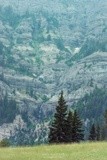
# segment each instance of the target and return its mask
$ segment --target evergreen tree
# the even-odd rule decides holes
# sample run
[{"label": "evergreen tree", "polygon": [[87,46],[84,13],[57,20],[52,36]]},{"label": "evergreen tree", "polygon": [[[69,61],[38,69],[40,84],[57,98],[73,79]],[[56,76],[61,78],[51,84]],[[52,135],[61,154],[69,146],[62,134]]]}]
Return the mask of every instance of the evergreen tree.
[{"label": "evergreen tree", "polygon": [[66,132],[67,142],[72,142],[72,136],[73,122],[73,113],[70,111],[69,111],[67,119],[67,123]]},{"label": "evergreen tree", "polygon": [[105,126],[103,124],[101,127],[101,139],[102,141],[106,140],[106,135]]},{"label": "evergreen tree", "polygon": [[104,115],[104,128],[105,136],[105,140],[107,140],[107,110],[106,108]]},{"label": "evergreen tree", "polygon": [[67,106],[63,96],[63,92],[62,91],[58,101],[58,105],[56,107],[56,112],[54,116],[54,120],[50,128],[49,139],[49,143],[65,143],[67,140],[66,133],[67,127],[66,129],[67,117]]},{"label": "evergreen tree", "polygon": [[74,112],[73,118],[73,122],[72,126],[73,124],[72,129],[72,142],[79,142],[83,140],[84,140],[84,135],[82,127],[82,123],[76,110]]},{"label": "evergreen tree", "polygon": [[107,140],[107,109],[106,109],[103,116],[104,116],[104,120],[102,125],[101,128],[101,140]]},{"label": "evergreen tree", "polygon": [[95,125],[93,124],[90,130],[89,139],[91,141],[95,141],[97,136]]},{"label": "evergreen tree", "polygon": [[97,125],[96,132],[96,140],[99,141],[101,140],[101,130],[99,125]]},{"label": "evergreen tree", "polygon": [[19,113],[17,105],[15,99],[9,99],[8,96],[7,91],[4,97],[5,98],[0,98],[0,118],[1,116],[0,121],[0,125],[2,125],[4,123],[12,123],[15,118],[16,114],[18,114]]}]

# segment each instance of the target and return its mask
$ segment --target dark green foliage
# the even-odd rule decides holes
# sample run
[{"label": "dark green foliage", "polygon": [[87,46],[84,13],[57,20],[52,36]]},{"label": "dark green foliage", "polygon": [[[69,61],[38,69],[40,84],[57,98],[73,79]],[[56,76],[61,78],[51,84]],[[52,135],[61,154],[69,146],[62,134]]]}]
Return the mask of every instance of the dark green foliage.
[{"label": "dark green foliage", "polygon": [[93,124],[90,130],[89,139],[91,141],[96,141],[97,135],[95,125]]},{"label": "dark green foliage", "polygon": [[10,145],[10,143],[8,139],[3,139],[2,141],[1,139],[0,146],[1,147],[9,147]]},{"label": "dark green foliage", "polygon": [[82,129],[83,127],[82,121],[81,120],[76,110],[74,111],[74,115],[70,110],[67,117],[66,128],[65,132],[66,130],[66,135],[67,141],[68,143],[73,142],[79,142],[83,140],[84,140],[84,130]]},{"label": "dark green foliage", "polygon": [[101,126],[102,127],[101,130],[101,139],[103,140],[107,140],[107,109],[106,109],[103,115],[103,119],[104,117],[103,122]]},{"label": "dark green foliage", "polygon": [[4,54],[3,53],[3,47],[4,47],[1,41],[0,43],[0,55]]},{"label": "dark green foliage", "polygon": [[73,122],[73,113],[70,111],[69,111],[67,119],[67,125],[66,123],[67,127],[65,128],[67,128],[66,132],[67,142],[72,142],[72,136]]},{"label": "dark green foliage", "polygon": [[1,81],[5,81],[4,77],[4,73],[2,72],[0,75],[0,79]]},{"label": "dark green foliage", "polygon": [[[94,91],[92,93],[88,94],[85,95],[84,98],[81,99],[73,106],[76,107],[81,117],[85,120],[89,119],[92,124],[93,119],[94,119],[96,124],[98,123],[100,127],[100,133],[96,133],[98,134],[96,138],[96,140],[99,140],[99,136],[101,140],[103,140],[107,139],[107,120],[106,116],[107,118],[107,113],[105,112],[107,104],[107,93],[106,89],[103,88],[99,89],[96,87]],[[90,133],[89,128],[87,128],[87,133]],[[96,126],[96,130],[98,129]]]},{"label": "dark green foliage", "polygon": [[77,112],[76,111],[75,109],[74,114],[73,114],[70,110],[68,114],[67,112],[67,108],[66,103],[63,96],[63,92],[61,92],[61,95],[58,102],[58,106],[56,108],[56,112],[54,116],[54,120],[50,128],[49,139],[49,143],[63,143],[78,142],[82,141],[84,139],[84,135],[82,127],[82,121],[81,121],[79,116]]},{"label": "dark green foliage", "polygon": [[15,117],[18,112],[18,111],[17,107],[16,102],[14,99],[9,100],[8,97],[7,93],[4,97],[5,98],[0,99],[0,124],[13,122],[13,121]]},{"label": "dark green foliage", "polygon": [[101,140],[103,141],[107,140],[107,136],[106,129],[104,125],[102,125],[101,128]]},{"label": "dark green foliage", "polygon": [[1,8],[0,13],[0,18],[3,22],[7,23],[11,26],[15,28],[16,28],[19,23],[21,18],[20,15],[19,15],[14,12],[12,7],[10,6],[5,6],[7,7],[2,8],[4,7]]},{"label": "dark green foliage", "polygon": [[67,106],[63,96],[63,92],[61,92],[61,94],[59,98],[57,107],[56,108],[56,112],[54,116],[54,120],[50,128],[49,139],[49,143],[62,143],[66,142],[67,138],[66,140],[66,128],[67,112]]},{"label": "dark green foliage", "polygon": [[63,50],[65,49],[63,40],[61,39],[55,39],[55,42],[58,48],[58,49]]},{"label": "dark green foliage", "polygon": [[[50,17],[51,16],[47,14],[47,16],[45,13],[45,16],[49,25],[48,26],[49,29],[47,30],[50,30],[54,28],[54,27],[58,28],[59,27],[59,23],[57,19],[56,18],[52,16]],[[44,14],[43,13],[43,15],[44,15]]]},{"label": "dark green foliage", "polygon": [[4,65],[5,63],[4,64],[5,58],[5,48],[3,44],[2,43],[1,41],[0,44],[0,66],[4,67]]},{"label": "dark green foliage", "polygon": [[78,53],[72,57],[72,61],[76,61],[88,56],[95,52],[100,51],[98,50],[105,52],[107,51],[106,44],[105,42],[101,42],[94,38],[92,39],[88,38],[90,39],[87,39],[81,48],[79,53]]},{"label": "dark green foliage", "polygon": [[82,123],[81,119],[80,119],[78,114],[76,110],[74,112],[73,118],[72,131],[72,142],[79,142],[83,140],[84,140],[84,135],[82,127]]},{"label": "dark green foliage", "polygon": [[71,59],[70,57],[70,61],[69,59],[67,63],[70,64],[68,65],[72,64],[73,61],[77,61],[94,53],[95,52],[99,51],[106,52],[107,52],[107,49],[105,39],[104,41],[102,37],[102,41],[97,38],[93,37],[95,38],[87,38],[85,42],[83,44],[79,52],[80,53],[75,54]]},{"label": "dark green foliage", "polygon": [[88,94],[85,95],[84,98],[80,99],[74,106],[79,111],[79,115],[80,114],[82,118],[87,119],[87,118],[91,120],[94,119],[100,124],[100,123],[103,119],[103,115],[105,111],[107,104],[107,93],[106,89],[103,88],[99,89],[96,87],[94,91],[92,93]]},{"label": "dark green foliage", "polygon": [[96,130],[96,140],[99,141],[101,140],[101,129],[99,125],[97,125]]},{"label": "dark green foliage", "polygon": [[76,58],[80,59],[85,57],[99,50],[99,42],[93,39],[87,39],[85,43],[83,45],[79,53],[78,52],[78,57]]},{"label": "dark green foliage", "polygon": [[4,68],[13,68],[13,65],[15,68],[15,61],[11,52],[12,51],[10,51],[12,46],[11,45],[9,49],[9,46],[8,48],[4,45],[1,43],[0,44],[0,66],[2,66]]},{"label": "dark green foliage", "polygon": [[104,119],[106,127],[107,127],[107,108],[104,113]]}]

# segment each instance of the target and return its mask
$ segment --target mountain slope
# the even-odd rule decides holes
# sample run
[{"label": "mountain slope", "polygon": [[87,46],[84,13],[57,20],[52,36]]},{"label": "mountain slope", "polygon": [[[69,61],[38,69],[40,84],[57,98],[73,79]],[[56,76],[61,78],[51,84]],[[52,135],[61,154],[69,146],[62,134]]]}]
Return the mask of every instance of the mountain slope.
[{"label": "mountain slope", "polygon": [[[11,131],[14,138],[14,131],[18,130],[18,132],[24,127],[26,133],[27,128],[32,128],[33,135],[35,134],[34,138],[37,142],[39,134],[41,139],[43,139],[41,128],[43,128],[46,135],[47,129],[48,121],[53,112],[60,91],[63,90],[67,101],[70,105],[75,101],[82,98],[85,94],[93,91],[96,86],[99,88],[106,87],[107,81],[106,82],[107,56],[107,1],[97,0],[81,0],[81,2],[78,0],[67,1],[59,0],[54,1],[44,0],[37,1],[31,0],[24,1],[18,0],[14,2],[11,0],[4,0],[4,4],[0,1],[1,6],[0,11],[0,96],[2,100],[7,94],[8,100],[15,99],[17,105],[18,111],[14,116],[16,117],[14,121],[6,121],[7,128],[3,122],[1,129],[1,134],[9,136]],[[22,122],[22,126],[17,129],[17,125],[19,127]]]}]

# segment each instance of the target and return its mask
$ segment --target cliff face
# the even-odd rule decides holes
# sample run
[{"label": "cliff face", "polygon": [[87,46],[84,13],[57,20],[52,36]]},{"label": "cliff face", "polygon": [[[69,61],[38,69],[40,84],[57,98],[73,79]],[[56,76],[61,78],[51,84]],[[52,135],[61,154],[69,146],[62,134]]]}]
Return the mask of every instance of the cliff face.
[{"label": "cliff face", "polygon": [[[31,0],[17,0],[13,2],[12,0],[4,0],[4,3],[0,0],[1,7],[0,10],[0,98],[4,97],[8,92],[8,98],[16,100],[18,108],[18,113],[16,113],[16,119],[20,115],[22,120],[27,124],[29,123],[33,126],[42,124],[46,130],[47,122],[41,122],[48,117],[46,116],[51,114],[54,108],[59,93],[62,89],[69,103],[82,97],[87,93],[91,92],[96,87],[106,87],[107,81],[107,15],[107,0],[89,0],[76,0],[68,1],[58,0],[54,1],[44,0],[35,1]],[[39,127],[32,133],[37,133],[41,131],[41,127]],[[8,132],[13,131],[13,128],[8,130]],[[38,136],[36,134],[36,141],[38,140]],[[15,121],[16,125],[18,121]],[[4,127],[2,127],[2,132]]]}]

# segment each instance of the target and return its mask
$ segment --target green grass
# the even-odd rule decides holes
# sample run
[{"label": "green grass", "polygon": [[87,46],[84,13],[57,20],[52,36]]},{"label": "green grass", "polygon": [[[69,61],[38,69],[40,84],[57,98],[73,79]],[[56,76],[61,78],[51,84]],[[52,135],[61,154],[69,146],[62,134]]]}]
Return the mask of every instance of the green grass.
[{"label": "green grass", "polygon": [[98,143],[84,143],[78,144],[66,145],[62,145],[44,146],[31,147],[19,148],[1,148],[0,151],[0,160],[107,160],[107,143],[105,142],[102,142]]}]

